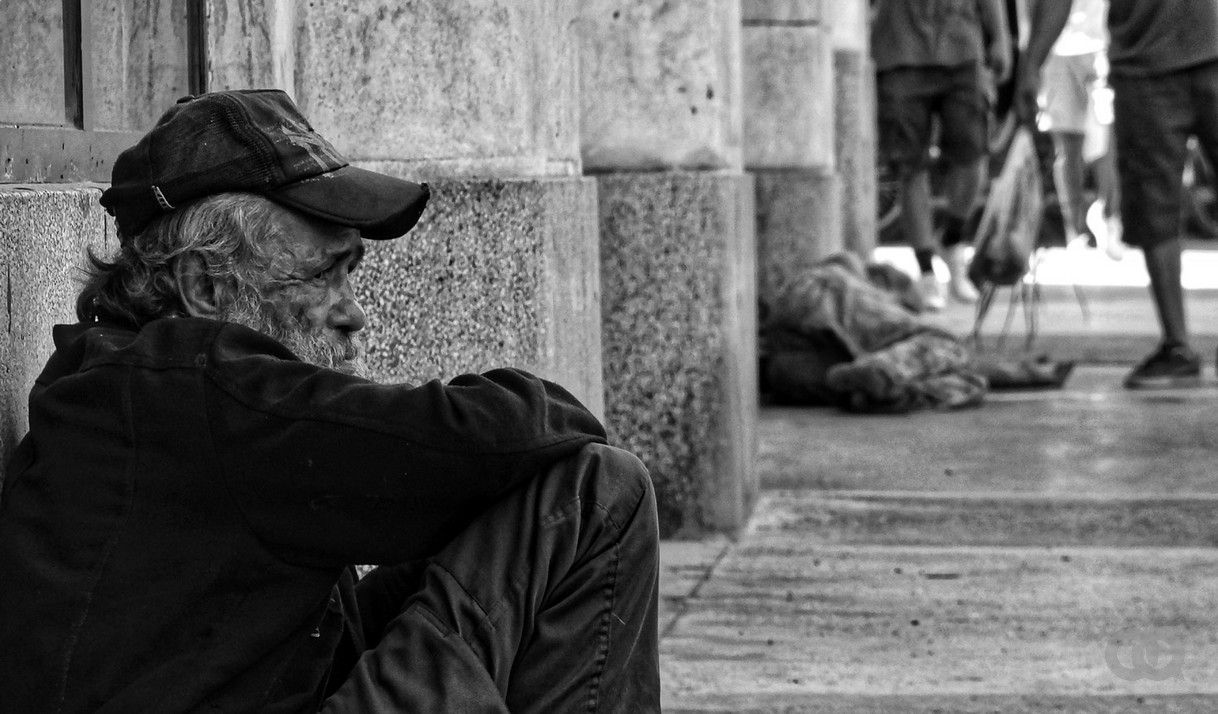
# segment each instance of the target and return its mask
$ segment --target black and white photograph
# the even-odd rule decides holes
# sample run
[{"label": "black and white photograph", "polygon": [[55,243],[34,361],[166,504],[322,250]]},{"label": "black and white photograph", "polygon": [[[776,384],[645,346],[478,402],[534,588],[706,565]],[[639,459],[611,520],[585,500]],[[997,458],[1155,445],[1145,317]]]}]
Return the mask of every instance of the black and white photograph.
[{"label": "black and white photograph", "polygon": [[5,306],[0,344],[0,714],[400,713],[949,714],[1218,712],[1218,0],[0,0],[0,270]]}]

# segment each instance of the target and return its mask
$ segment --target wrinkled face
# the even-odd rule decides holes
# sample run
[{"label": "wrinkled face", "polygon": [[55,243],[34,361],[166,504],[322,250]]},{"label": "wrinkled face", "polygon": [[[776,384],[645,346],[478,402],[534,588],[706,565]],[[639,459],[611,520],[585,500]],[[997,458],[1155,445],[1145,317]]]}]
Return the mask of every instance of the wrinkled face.
[{"label": "wrinkled face", "polygon": [[363,376],[362,347],[355,334],[366,325],[365,315],[354,296],[351,275],[363,256],[364,245],[357,229],[337,225],[302,215],[273,204],[284,246],[258,290],[259,294],[242,296],[224,318],[251,327],[278,340],[305,362]]}]

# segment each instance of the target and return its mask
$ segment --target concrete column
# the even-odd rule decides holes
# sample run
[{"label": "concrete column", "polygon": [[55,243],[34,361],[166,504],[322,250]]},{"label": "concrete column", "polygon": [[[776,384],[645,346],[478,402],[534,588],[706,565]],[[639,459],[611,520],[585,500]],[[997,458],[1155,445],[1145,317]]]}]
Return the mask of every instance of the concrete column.
[{"label": "concrete column", "polygon": [[869,257],[876,245],[876,176],[875,172],[876,128],[874,70],[869,48],[869,0],[834,0],[828,17],[832,30],[836,103],[836,149],[837,171],[842,183],[841,197],[844,246],[865,258]]},{"label": "concrete column", "polygon": [[754,464],[756,433],[756,311],[752,179],[742,172],[740,0],[643,0],[632,3],[590,0],[580,4],[581,68],[581,148],[585,169],[596,176],[599,187],[606,414],[613,441],[641,455],[656,483],[664,535],[689,535],[708,530],[735,530],[744,524],[757,492]]},{"label": "concrete column", "polygon": [[415,381],[502,366],[518,366],[563,383],[598,414],[603,413],[595,182],[581,176],[574,3],[551,0],[456,0],[432,3],[386,3],[369,0],[294,2],[288,0],[211,0],[210,25],[213,88],[277,85],[292,94],[306,116],[354,165],[433,184],[433,199],[418,228],[402,241],[371,245],[359,291],[370,316],[369,343],[371,363],[380,379]]},{"label": "concrete column", "polygon": [[835,170],[835,93],[833,47],[830,32],[825,22],[826,4],[819,0],[746,0],[743,7],[744,66],[744,166],[755,176],[759,275],[757,288],[762,302],[768,301],[793,271],[843,250],[840,178]]},{"label": "concrete column", "polygon": [[75,323],[74,300],[79,288],[76,272],[89,247],[103,255],[116,246],[111,221],[97,202],[101,190],[79,184],[53,185],[9,185],[0,185],[0,278],[3,282],[7,308],[0,318],[4,333],[0,333],[0,483],[7,462],[20,438],[28,431],[28,396],[34,382],[54,349],[50,337],[51,326],[60,323]]}]

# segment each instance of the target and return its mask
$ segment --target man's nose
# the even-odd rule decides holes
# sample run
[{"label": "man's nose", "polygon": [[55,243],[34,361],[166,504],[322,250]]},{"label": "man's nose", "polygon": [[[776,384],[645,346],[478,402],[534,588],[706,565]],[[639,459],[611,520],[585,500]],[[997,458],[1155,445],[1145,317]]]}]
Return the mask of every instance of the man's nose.
[{"label": "man's nose", "polygon": [[356,332],[362,330],[366,324],[366,316],[349,285],[344,287],[338,300],[330,310],[329,319],[330,327],[350,332]]}]

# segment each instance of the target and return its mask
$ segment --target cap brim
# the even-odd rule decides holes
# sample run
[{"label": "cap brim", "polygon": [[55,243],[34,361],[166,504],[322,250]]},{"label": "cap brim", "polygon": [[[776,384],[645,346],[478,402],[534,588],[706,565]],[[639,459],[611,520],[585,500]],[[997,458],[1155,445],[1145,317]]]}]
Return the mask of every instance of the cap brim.
[{"label": "cap brim", "polygon": [[268,198],[309,215],[342,225],[357,228],[364,238],[380,240],[397,238],[408,232],[416,223],[424,210],[430,194],[427,184],[413,182],[347,165],[339,169],[302,180],[267,192]]}]

